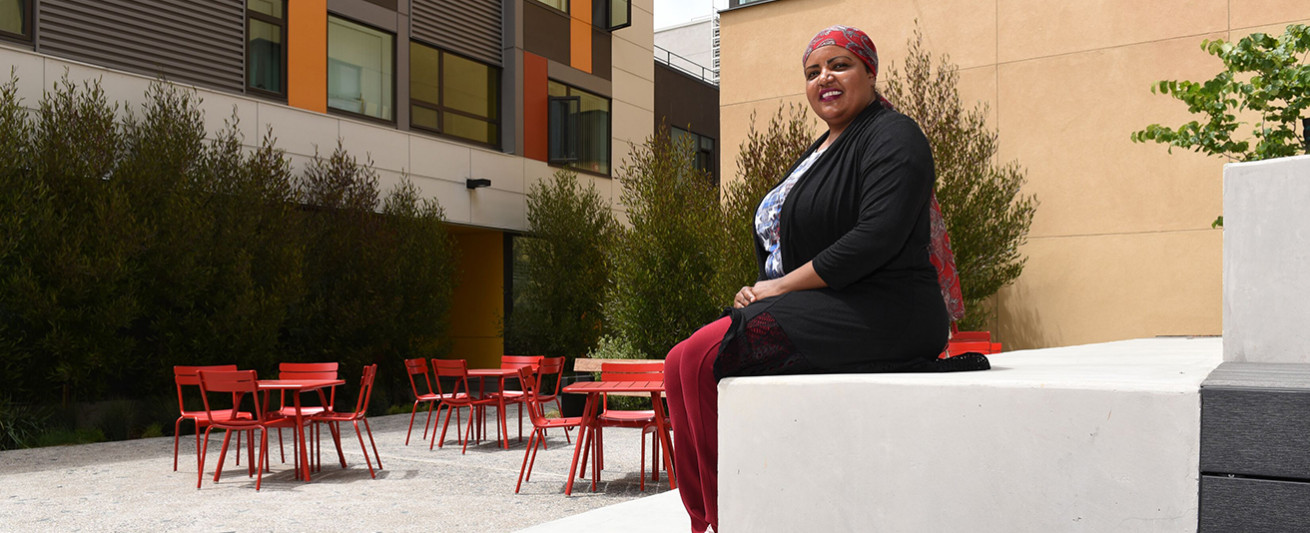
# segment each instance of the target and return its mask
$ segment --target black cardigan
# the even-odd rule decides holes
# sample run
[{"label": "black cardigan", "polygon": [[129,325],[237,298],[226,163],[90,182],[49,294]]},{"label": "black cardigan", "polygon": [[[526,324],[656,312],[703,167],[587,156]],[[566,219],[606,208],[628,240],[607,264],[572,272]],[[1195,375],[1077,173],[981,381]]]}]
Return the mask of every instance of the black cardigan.
[{"label": "black cardigan", "polygon": [[[929,204],[935,180],[931,151],[927,140],[914,120],[875,102],[859,114],[836,141],[817,159],[788,194],[779,216],[782,269],[788,273],[809,261],[829,287],[762,299],[744,308],[731,310],[732,323],[720,347],[720,360],[724,350],[759,350],[758,328],[747,328],[754,318],[767,313],[782,330],[796,353],[814,367],[831,372],[895,371],[938,355],[946,342],[949,320],[930,258]],[[755,249],[761,280],[766,251],[756,236]],[[799,159],[803,160],[828,138],[825,132]],[[727,370],[718,376],[737,375]]]}]

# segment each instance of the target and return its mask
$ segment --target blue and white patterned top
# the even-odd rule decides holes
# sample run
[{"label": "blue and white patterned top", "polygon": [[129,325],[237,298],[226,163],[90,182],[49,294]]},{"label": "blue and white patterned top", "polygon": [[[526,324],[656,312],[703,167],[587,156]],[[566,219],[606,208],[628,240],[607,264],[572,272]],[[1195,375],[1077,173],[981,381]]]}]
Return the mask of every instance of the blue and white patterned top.
[{"label": "blue and white patterned top", "polygon": [[786,179],[763,198],[755,215],[755,231],[762,241],[767,257],[764,270],[768,279],[775,279],[784,276],[781,262],[779,216],[782,206],[789,192],[824,150],[818,149],[800,163]]}]

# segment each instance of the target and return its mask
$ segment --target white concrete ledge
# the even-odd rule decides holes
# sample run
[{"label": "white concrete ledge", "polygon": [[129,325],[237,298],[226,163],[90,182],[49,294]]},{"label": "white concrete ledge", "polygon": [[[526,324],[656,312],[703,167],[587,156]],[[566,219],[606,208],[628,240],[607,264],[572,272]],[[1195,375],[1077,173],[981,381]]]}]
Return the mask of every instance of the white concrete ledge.
[{"label": "white concrete ledge", "polygon": [[1155,338],[992,355],[992,371],[945,374],[878,374],[733,378],[720,382],[720,525],[724,531],[959,531],[982,532],[1045,531],[1196,531],[1199,480],[1200,383],[1222,360],[1221,338]]}]

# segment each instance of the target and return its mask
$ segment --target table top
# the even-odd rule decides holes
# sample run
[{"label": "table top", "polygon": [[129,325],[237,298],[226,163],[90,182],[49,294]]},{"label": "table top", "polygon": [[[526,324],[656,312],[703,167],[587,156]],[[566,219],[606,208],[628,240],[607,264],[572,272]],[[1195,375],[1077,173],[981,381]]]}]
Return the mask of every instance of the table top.
[{"label": "table top", "polygon": [[665,390],[663,380],[658,381],[610,381],[576,382],[564,387],[563,392],[570,393],[631,392],[657,392]]},{"label": "table top", "polygon": [[258,385],[261,390],[294,390],[309,391],[322,388],[346,384],[344,380],[310,379],[262,379],[258,381]]},{"label": "table top", "polygon": [[477,369],[468,369],[467,373],[471,377],[499,377],[518,376],[518,368],[511,369],[495,368],[479,368]]}]

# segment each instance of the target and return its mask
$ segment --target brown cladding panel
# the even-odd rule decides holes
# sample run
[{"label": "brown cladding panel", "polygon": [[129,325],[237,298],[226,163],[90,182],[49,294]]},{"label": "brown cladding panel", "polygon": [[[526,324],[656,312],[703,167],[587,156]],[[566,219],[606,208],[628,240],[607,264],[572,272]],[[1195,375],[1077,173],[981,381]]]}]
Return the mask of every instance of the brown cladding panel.
[{"label": "brown cladding panel", "polygon": [[570,37],[570,19],[564,14],[533,1],[526,1],[522,4],[524,8],[524,20],[523,29],[525,50],[561,64],[569,65],[571,60]]},{"label": "brown cladding panel", "polygon": [[655,61],[655,126],[658,127],[661,120],[665,120],[669,126],[687,129],[701,135],[719,139],[719,92],[717,87],[701,81],[657,61]]},{"label": "brown cladding panel", "polygon": [[163,75],[168,79],[240,92],[244,90],[244,65],[245,9],[243,0],[217,0],[202,2],[183,0],[156,0],[149,2],[126,0],[45,0],[40,3],[37,48],[39,52],[152,76]]},{"label": "brown cladding panel", "polygon": [[412,37],[451,51],[497,66],[502,65],[502,10],[500,0],[414,0],[411,7]]},{"label": "brown cladding panel", "polygon": [[592,39],[592,74],[603,79],[612,81],[611,63],[612,47],[611,43],[612,37],[608,31],[593,28]]}]

